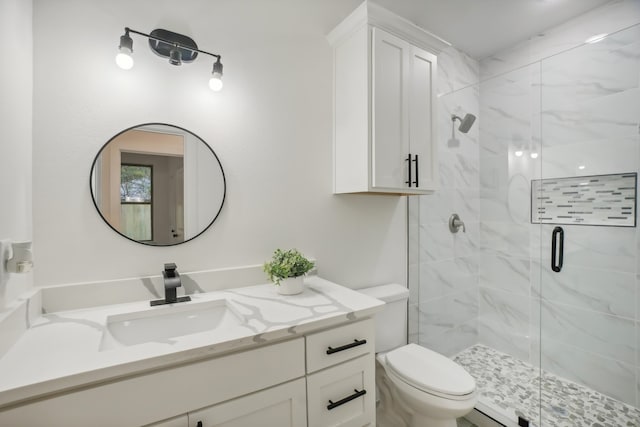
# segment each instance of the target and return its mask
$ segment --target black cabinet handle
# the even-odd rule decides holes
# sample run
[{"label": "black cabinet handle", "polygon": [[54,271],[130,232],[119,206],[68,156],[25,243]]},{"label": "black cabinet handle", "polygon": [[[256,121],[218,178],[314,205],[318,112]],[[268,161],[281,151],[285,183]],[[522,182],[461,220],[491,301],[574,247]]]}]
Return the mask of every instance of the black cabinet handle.
[{"label": "black cabinet handle", "polygon": [[551,267],[554,272],[560,272],[562,268],[563,264],[563,256],[564,236],[564,232],[562,227],[555,227],[552,233],[551,252]]},{"label": "black cabinet handle", "polygon": [[367,343],[367,339],[361,340],[359,340],[355,339],[353,343],[350,343],[339,347],[333,348],[329,346],[327,350],[326,349],[326,354],[329,355],[338,352],[353,348]]},{"label": "black cabinet handle", "polygon": [[408,181],[405,181],[406,185],[407,183],[410,188],[412,185],[412,163],[411,165],[412,159],[411,160],[412,155],[408,153],[408,157],[404,160],[407,162],[408,174]]},{"label": "black cabinet handle", "polygon": [[357,398],[366,394],[367,393],[364,389],[360,391],[356,389],[354,389],[354,394],[351,395],[340,400],[336,402],[329,400],[329,405],[327,405],[327,409],[330,410],[349,402]]},{"label": "black cabinet handle", "polygon": [[418,155],[416,154],[414,159],[415,167],[415,179],[414,184],[415,182],[415,187],[418,188],[419,186],[419,170]]}]

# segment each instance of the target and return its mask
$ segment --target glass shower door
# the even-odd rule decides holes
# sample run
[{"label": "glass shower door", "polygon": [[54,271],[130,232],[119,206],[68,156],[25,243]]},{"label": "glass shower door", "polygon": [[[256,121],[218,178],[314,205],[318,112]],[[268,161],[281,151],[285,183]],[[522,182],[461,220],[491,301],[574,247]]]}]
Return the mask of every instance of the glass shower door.
[{"label": "glass shower door", "polygon": [[621,426],[640,425],[639,397],[640,381],[639,332],[638,240],[636,202],[637,175],[640,164],[640,27],[636,26],[608,36],[596,43],[584,45],[540,61],[540,177],[531,182],[531,228],[539,247],[532,246],[532,324],[539,324],[538,336],[532,335],[532,342],[539,342],[540,423],[544,426],[611,425]]}]

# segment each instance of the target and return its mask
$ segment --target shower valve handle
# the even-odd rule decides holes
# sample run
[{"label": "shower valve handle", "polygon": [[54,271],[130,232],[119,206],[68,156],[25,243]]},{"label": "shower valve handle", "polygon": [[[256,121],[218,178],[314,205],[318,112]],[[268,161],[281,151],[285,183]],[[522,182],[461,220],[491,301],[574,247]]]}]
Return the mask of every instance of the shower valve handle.
[{"label": "shower valve handle", "polygon": [[450,216],[449,221],[449,230],[453,233],[457,233],[461,227],[463,232],[466,232],[465,224],[464,223],[460,218],[458,214],[455,213]]}]

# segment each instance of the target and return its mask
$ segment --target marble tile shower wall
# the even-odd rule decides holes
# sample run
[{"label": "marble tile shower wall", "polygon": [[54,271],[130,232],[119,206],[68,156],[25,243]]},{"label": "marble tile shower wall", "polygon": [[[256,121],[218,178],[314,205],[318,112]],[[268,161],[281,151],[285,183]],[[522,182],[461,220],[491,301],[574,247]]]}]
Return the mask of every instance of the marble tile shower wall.
[{"label": "marble tile shower wall", "polygon": [[[410,254],[410,287],[409,328],[410,340],[447,355],[452,355],[477,342],[478,286],[478,259],[480,230],[479,190],[479,127],[477,122],[466,135],[456,130],[452,135],[451,114],[464,116],[467,112],[479,117],[478,62],[450,47],[439,56],[438,95],[438,142],[440,181],[441,189],[433,195],[409,198]],[[465,223],[466,232],[451,233],[448,228],[448,218],[455,211]]]},{"label": "marble tile shower wall", "polygon": [[[637,171],[640,164],[638,121],[640,117],[640,26],[619,32],[596,44],[586,45],[558,54],[558,49],[571,41],[571,37],[594,31],[601,23],[584,29],[578,24],[594,23],[584,16],[579,22],[565,25],[568,33],[552,32],[554,39],[535,38],[519,55],[528,57],[531,63],[483,82],[480,86],[480,211],[480,236],[478,338],[480,342],[623,401],[640,407],[640,283],[637,278],[640,271],[640,235],[635,228],[565,226],[565,250],[564,267],[560,275],[550,270],[550,238],[553,225],[530,225],[528,200],[530,180],[541,177],[549,178]],[[640,21],[640,2],[619,1],[602,9],[604,17],[619,16],[618,24]],[[494,69],[498,61],[491,57],[480,65],[484,72]],[[510,50],[511,59],[518,57],[517,50]],[[540,154],[534,160],[530,153]]]},{"label": "marble tile shower wall", "polygon": [[530,283],[530,242],[535,241],[529,221],[529,187],[531,179],[540,177],[539,64],[524,67],[484,82],[480,84],[480,114],[482,119],[480,127],[480,175],[481,239],[479,285],[479,316],[478,320],[479,342],[524,360],[529,360],[531,342],[529,338],[532,330],[530,307],[531,290]]}]

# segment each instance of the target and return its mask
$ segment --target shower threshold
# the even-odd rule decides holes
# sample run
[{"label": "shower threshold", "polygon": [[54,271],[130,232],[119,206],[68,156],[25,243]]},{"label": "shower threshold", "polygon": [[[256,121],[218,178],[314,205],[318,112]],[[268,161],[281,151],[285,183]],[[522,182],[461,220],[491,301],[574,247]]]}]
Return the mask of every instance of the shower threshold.
[{"label": "shower threshold", "polygon": [[541,378],[539,368],[506,354],[483,345],[477,344],[458,353],[453,359],[467,370],[475,379],[480,393],[476,409],[508,427],[518,427],[518,417],[529,420],[531,427],[544,427],[611,426],[621,427],[640,426],[640,411],[632,406],[550,373],[542,371],[542,393],[540,393]]}]

